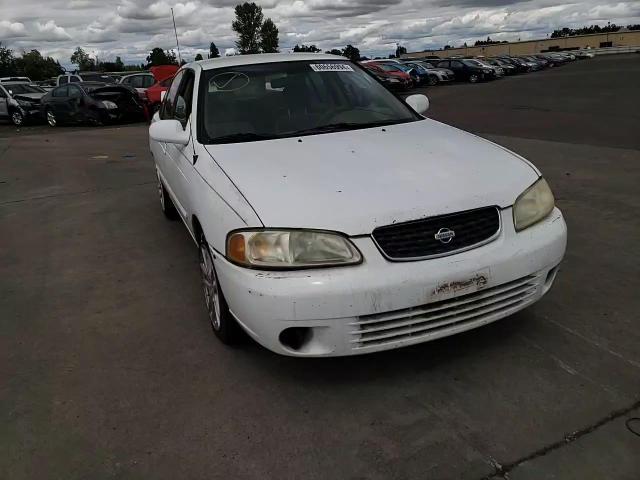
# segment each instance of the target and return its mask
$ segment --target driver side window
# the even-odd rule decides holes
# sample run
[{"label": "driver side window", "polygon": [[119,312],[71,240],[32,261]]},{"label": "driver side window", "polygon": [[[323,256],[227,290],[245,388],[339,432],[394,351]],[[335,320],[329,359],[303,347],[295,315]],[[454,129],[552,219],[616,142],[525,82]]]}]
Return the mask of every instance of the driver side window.
[{"label": "driver side window", "polygon": [[192,71],[186,70],[183,78],[180,84],[177,95],[174,112],[174,118],[182,123],[183,128],[185,128],[191,113],[195,75]]},{"label": "driver side window", "polygon": [[160,119],[172,119],[174,115],[174,108],[176,97],[180,84],[185,72],[183,69],[182,71],[178,72],[174,78],[169,89],[166,94],[161,107],[160,114]]}]

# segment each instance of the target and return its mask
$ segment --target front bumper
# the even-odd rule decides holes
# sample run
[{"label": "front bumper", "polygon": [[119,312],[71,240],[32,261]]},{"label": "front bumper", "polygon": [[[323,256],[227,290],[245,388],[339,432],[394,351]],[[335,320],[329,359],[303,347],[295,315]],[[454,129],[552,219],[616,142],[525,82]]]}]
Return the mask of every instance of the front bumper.
[{"label": "front bumper", "polygon": [[[232,265],[219,255],[215,255],[215,264],[221,286],[233,315],[253,338],[268,349],[280,354],[296,356],[336,356],[360,354],[397,348],[440,338],[481,326],[512,314],[539,300],[550,288],[566,248],[566,225],[560,211],[556,209],[543,221],[519,233],[514,231],[511,208],[501,211],[503,228],[497,239],[481,247],[449,256],[414,262],[390,262],[385,260],[369,236],[352,239],[364,256],[364,263],[359,266],[282,272],[251,270]],[[288,339],[293,331],[297,339],[294,348]]]}]

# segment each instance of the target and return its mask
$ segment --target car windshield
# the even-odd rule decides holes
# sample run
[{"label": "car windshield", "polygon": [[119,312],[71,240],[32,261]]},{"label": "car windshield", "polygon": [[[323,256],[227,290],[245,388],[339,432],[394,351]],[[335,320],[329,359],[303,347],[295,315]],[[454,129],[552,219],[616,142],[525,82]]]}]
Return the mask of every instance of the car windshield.
[{"label": "car windshield", "polygon": [[357,129],[417,121],[423,119],[392,94],[370,75],[348,61],[332,60],[319,60],[254,64],[204,71],[201,78],[198,105],[199,136],[201,143],[212,144],[245,142]]},{"label": "car windshield", "polygon": [[484,66],[482,63],[476,60],[468,59],[464,59],[466,60],[462,60],[462,61],[465,65],[470,66],[477,67]]},{"label": "car windshield", "polygon": [[37,86],[28,84],[10,84],[5,86],[13,95],[18,94],[39,93],[44,93],[45,91],[41,88]]},{"label": "car windshield", "polygon": [[429,68],[437,68],[435,67],[434,66],[434,65],[428,62],[423,62],[421,63],[424,67]]},{"label": "car windshield", "polygon": [[379,64],[377,65],[385,71],[391,72],[404,71],[396,65],[383,64]]}]

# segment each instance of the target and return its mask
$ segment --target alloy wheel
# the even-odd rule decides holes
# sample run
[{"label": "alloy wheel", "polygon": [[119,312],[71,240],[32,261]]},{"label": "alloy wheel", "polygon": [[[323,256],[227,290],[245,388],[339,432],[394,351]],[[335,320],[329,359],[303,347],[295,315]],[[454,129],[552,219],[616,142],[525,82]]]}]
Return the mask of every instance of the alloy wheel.
[{"label": "alloy wheel", "polygon": [[57,121],[55,116],[54,113],[49,110],[46,114],[48,124],[52,127],[54,127],[57,125]]},{"label": "alloy wheel", "polygon": [[221,310],[220,307],[220,294],[217,279],[208,245],[203,241],[200,246],[200,266],[202,283],[205,302],[212,327],[215,331],[220,329]]},{"label": "alloy wheel", "polygon": [[162,211],[165,211],[166,209],[165,203],[164,188],[160,179],[159,175],[157,175],[157,184],[158,192],[160,200]]},{"label": "alloy wheel", "polygon": [[14,125],[16,126],[20,126],[23,124],[24,120],[22,113],[18,111],[14,111],[12,114],[11,119]]},{"label": "alloy wheel", "polygon": [[478,80],[478,76],[474,74],[473,74],[469,77],[469,81],[472,83],[476,83]]}]

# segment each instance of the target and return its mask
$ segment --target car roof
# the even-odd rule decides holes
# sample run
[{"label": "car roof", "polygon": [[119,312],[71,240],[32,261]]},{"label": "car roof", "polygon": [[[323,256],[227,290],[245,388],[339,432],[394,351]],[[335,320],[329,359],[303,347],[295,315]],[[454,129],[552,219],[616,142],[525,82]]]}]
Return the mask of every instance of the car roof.
[{"label": "car roof", "polygon": [[282,62],[307,61],[316,60],[320,61],[325,60],[333,60],[348,61],[345,57],[327,54],[309,53],[298,53],[290,54],[276,53],[274,54],[258,54],[229,56],[204,60],[187,64],[186,66],[191,67],[198,66],[204,70],[245,65],[249,65]]},{"label": "car roof", "polygon": [[1,85],[5,86],[10,85],[18,85],[16,84],[25,85],[30,85],[33,83],[28,81],[22,80],[14,80],[12,81],[5,81],[1,82]]}]

